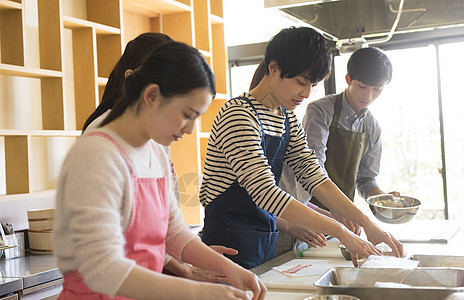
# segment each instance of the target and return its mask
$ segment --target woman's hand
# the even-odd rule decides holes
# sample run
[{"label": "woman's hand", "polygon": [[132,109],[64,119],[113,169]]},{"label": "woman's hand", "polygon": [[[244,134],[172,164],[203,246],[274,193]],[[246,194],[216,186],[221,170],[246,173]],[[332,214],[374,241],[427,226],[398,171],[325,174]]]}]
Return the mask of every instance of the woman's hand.
[{"label": "woman's hand", "polygon": [[193,266],[190,266],[186,272],[185,277],[186,278],[197,281],[209,282],[216,283],[222,283],[227,281],[227,277],[224,274],[218,273]]},{"label": "woman's hand", "polygon": [[[242,290],[250,290],[253,292],[253,296],[252,300],[263,300],[267,292],[267,289],[260,279],[253,273],[230,261],[230,265],[224,270],[230,284],[235,287]],[[216,299],[222,299],[221,297]]]},{"label": "woman's hand", "polygon": [[198,291],[196,294],[196,296],[192,295],[192,299],[211,300],[223,299],[232,300],[240,300],[238,299],[246,300],[250,300],[246,292],[237,288],[231,286],[220,284],[209,284],[206,286],[202,286],[198,287]]},{"label": "woman's hand", "polygon": [[[222,283],[227,281],[227,277],[223,274],[203,269],[195,266],[191,266],[186,272],[185,276],[186,278],[198,281],[211,282],[218,283]],[[225,254],[230,255],[238,255],[238,250],[234,249],[223,246],[215,245],[211,245],[210,248],[214,250],[221,255]]]},{"label": "woman's hand", "polygon": [[224,254],[231,255],[237,255],[238,253],[238,251],[236,249],[230,248],[223,246],[215,245],[211,245],[210,248],[214,250],[218,253],[222,255]]}]

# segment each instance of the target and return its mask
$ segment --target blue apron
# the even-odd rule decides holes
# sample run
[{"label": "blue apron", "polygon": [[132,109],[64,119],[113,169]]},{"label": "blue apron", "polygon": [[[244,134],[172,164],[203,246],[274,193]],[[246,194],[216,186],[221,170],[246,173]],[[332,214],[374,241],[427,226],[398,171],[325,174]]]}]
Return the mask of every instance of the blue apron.
[{"label": "blue apron", "polygon": [[[267,261],[274,258],[278,232],[276,225],[276,216],[258,207],[247,192],[236,180],[224,193],[219,196],[206,207],[202,240],[206,245],[221,245],[239,250],[236,256],[226,256],[243,267],[250,269]],[[277,186],[280,180],[285,153],[290,140],[290,126],[286,110],[281,108],[285,118],[285,132],[282,137],[265,135],[261,121],[255,108],[249,99],[244,97],[238,97],[247,101],[256,114],[261,131],[261,145],[275,178]]]}]

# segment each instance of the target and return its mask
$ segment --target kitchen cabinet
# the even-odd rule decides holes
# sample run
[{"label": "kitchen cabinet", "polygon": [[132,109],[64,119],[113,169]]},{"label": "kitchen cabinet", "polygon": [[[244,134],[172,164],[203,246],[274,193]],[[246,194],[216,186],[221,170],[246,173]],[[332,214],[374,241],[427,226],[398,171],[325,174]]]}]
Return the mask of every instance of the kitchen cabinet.
[{"label": "kitchen cabinet", "polygon": [[225,47],[222,0],[0,0],[0,203],[17,202],[26,210],[32,208],[41,208],[38,199],[53,199],[61,164],[67,152],[77,138],[86,119],[99,103],[109,74],[122,52],[127,42],[143,32],[151,31],[166,33],[176,40],[184,42],[198,48],[212,67],[216,77],[218,94],[205,115],[197,123],[193,134],[185,137],[171,147],[173,160],[178,174],[180,186],[180,202],[186,221],[190,224],[199,224],[201,220],[198,196],[202,162],[206,152],[206,144],[213,119],[220,107],[227,100],[227,52]]}]

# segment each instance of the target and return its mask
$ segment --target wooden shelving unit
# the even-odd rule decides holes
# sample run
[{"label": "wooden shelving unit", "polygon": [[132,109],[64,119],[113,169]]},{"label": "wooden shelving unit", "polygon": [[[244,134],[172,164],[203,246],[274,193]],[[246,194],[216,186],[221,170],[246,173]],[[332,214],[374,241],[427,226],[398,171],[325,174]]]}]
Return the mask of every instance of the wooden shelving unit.
[{"label": "wooden shelving unit", "polygon": [[[190,224],[200,224],[200,207],[198,199],[199,185],[209,132],[216,113],[227,98],[227,54],[224,42],[223,13],[222,0],[37,0],[36,7],[32,1],[18,0],[0,0],[0,97],[0,201],[34,201],[36,197],[54,196],[59,169],[66,153],[80,133],[83,123],[99,103],[110,73],[128,41],[145,32],[161,32],[197,48],[211,65],[216,77],[218,95],[207,112],[197,124],[194,134],[187,136],[171,147],[172,156],[179,178],[181,197],[180,202],[186,221]],[[37,17],[36,26],[30,26],[31,22],[26,22],[26,10]]]}]

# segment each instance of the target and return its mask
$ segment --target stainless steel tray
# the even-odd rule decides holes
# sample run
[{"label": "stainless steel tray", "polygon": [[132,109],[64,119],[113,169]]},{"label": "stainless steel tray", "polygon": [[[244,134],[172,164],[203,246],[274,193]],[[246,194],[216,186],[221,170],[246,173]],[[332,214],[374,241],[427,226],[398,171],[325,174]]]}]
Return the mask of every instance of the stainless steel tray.
[{"label": "stainless steel tray", "polygon": [[[431,300],[435,300],[444,299],[448,296],[456,292],[464,292],[464,269],[454,268],[416,268],[412,269],[390,268],[352,268],[337,267],[330,269],[314,283],[318,290],[318,294],[343,294],[355,296],[363,300],[377,299],[388,300],[408,300],[412,299]],[[409,285],[406,287],[376,287],[377,282],[387,283],[402,284]]]},{"label": "stainless steel tray", "polygon": [[419,261],[419,267],[449,267],[464,268],[464,256],[454,256],[432,255],[423,255],[415,254],[410,257],[411,259]]}]

